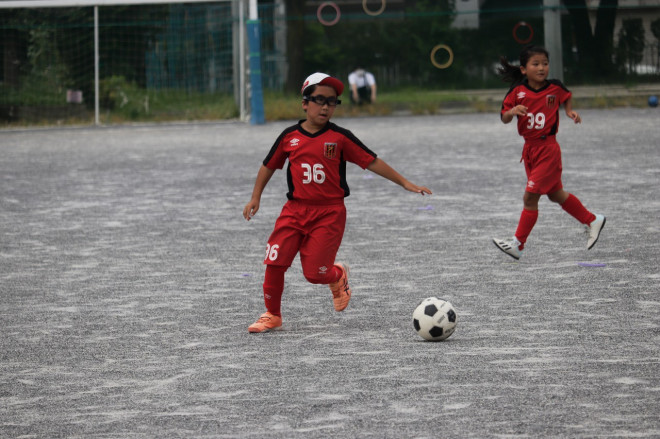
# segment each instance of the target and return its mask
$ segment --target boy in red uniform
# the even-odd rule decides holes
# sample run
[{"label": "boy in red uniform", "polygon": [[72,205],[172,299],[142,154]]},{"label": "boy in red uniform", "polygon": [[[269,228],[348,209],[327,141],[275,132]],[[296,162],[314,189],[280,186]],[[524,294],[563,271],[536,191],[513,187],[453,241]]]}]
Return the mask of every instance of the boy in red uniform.
[{"label": "boy in red uniform", "polygon": [[538,218],[538,203],[541,195],[547,195],[550,200],[559,204],[567,212],[579,221],[589,227],[588,250],[594,246],[606,221],[603,215],[592,213],[585,208],[577,197],[564,190],[561,179],[562,170],[561,151],[555,137],[558,131],[559,119],[559,107],[563,102],[565,112],[576,124],[582,122],[579,114],[572,109],[571,93],[559,80],[548,80],[549,66],[549,56],[547,51],[541,47],[527,46],[520,54],[520,67],[512,66],[502,57],[499,71],[504,80],[513,83],[503,102],[500,115],[503,123],[510,123],[517,116],[518,131],[525,141],[521,161],[524,161],[527,178],[526,190],[523,197],[524,206],[513,240],[492,239],[498,248],[516,260],[520,258],[527,239]]},{"label": "boy in red uniform", "polygon": [[284,130],[271,148],[258,172],[251,199],[244,208],[243,215],[248,221],[257,213],[263,191],[275,171],[282,168],[288,158],[287,176],[288,190],[286,202],[268,240],[265,260],[266,268],[263,289],[266,311],[247,330],[253,334],[278,329],[282,326],[281,305],[285,273],[299,251],[304,276],[312,284],[328,284],[332,293],[335,311],[342,311],[347,307],[351,296],[351,290],[348,284],[349,266],[342,263],[334,263],[344,233],[346,214],[344,199],[350,192],[346,180],[346,162],[352,162],[398,184],[408,191],[424,194],[432,194],[428,188],[411,183],[369,149],[349,131],[329,122],[345,86],[340,80],[323,73],[314,73],[305,80],[302,87],[302,106],[307,118]]}]

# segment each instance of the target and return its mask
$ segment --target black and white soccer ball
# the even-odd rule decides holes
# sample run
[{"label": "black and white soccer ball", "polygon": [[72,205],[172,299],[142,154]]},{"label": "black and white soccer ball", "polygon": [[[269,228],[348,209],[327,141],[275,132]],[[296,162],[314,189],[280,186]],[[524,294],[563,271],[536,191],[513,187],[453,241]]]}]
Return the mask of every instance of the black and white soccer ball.
[{"label": "black and white soccer ball", "polygon": [[455,329],[457,324],[457,314],[451,303],[445,300],[434,297],[430,297],[423,300],[416,308],[413,313],[413,324],[416,331],[421,337],[429,341],[439,341],[444,340],[451,336]]}]

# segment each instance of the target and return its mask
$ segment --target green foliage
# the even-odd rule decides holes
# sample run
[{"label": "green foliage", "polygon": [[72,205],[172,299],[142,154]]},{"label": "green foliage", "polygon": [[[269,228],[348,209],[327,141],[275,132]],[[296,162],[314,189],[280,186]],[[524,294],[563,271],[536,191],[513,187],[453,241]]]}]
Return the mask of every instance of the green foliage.
[{"label": "green foliage", "polygon": [[113,76],[101,81],[99,89],[100,102],[107,121],[154,121],[177,120],[211,120],[238,118],[238,110],[231,95],[224,94],[197,93],[171,89],[149,90],[140,87],[137,83],[127,81],[123,76]]},{"label": "green foliage", "polygon": [[66,91],[71,84],[68,67],[62,58],[55,42],[56,34],[54,30],[46,28],[36,28],[29,31],[29,41],[26,52],[27,61],[22,69],[19,87],[3,87],[4,101],[15,105],[33,106],[38,105],[62,105],[66,103]]},{"label": "green foliage", "polygon": [[325,71],[343,78],[358,65],[373,70],[379,67],[388,68],[395,66],[404,82],[412,84],[430,84],[447,76],[449,72],[440,72],[431,64],[429,57],[432,50],[437,44],[456,43],[456,38],[451,36],[457,32],[450,28],[452,17],[449,0],[431,1],[416,1],[403,14],[373,17],[360,14],[342,16],[340,24],[333,26],[324,26],[314,19],[305,24],[304,72]]},{"label": "green foliage", "polygon": [[644,33],[644,29],[642,25],[642,19],[630,19],[622,21],[622,26],[618,33],[619,41],[616,51],[616,55],[617,61],[620,66],[625,68],[626,72],[630,73],[634,72],[634,67],[642,61],[643,57],[643,51],[645,46]]},{"label": "green foliage", "polygon": [[656,38],[656,39],[660,40],[660,19],[657,19],[651,22],[651,29],[653,34]]}]

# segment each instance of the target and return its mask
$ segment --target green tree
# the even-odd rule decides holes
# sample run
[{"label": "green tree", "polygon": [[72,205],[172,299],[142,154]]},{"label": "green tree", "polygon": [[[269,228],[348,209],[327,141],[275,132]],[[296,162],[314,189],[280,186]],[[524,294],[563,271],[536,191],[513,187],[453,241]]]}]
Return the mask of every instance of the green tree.
[{"label": "green tree", "polygon": [[612,61],[614,28],[618,6],[618,0],[600,0],[596,14],[596,22],[593,32],[589,17],[586,0],[563,0],[564,4],[570,13],[578,52],[578,65],[582,76],[588,79],[593,79],[601,77],[611,77],[616,71],[616,67]]},{"label": "green tree", "polygon": [[657,41],[656,42],[656,69],[658,66],[658,64],[660,60],[660,19],[655,19],[651,24],[651,30]]},{"label": "green tree", "polygon": [[299,91],[300,83],[300,79],[304,74],[303,70],[304,54],[303,50],[305,39],[305,23],[304,18],[305,0],[285,0],[286,13],[287,19],[287,38],[286,45],[288,65],[288,71],[285,83],[285,89],[291,92],[295,92]]},{"label": "green tree", "polygon": [[626,73],[633,73],[635,66],[639,64],[643,58],[643,52],[645,44],[644,35],[644,29],[642,23],[642,19],[630,19],[622,21],[622,25],[618,35],[618,44],[616,52],[617,63],[620,67],[624,68]]}]

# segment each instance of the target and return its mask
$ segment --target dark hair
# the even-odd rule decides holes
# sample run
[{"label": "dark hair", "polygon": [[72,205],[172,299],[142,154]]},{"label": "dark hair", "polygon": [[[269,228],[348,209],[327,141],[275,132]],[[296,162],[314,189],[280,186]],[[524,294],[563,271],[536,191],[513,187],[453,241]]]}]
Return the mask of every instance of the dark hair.
[{"label": "dark hair", "polygon": [[313,84],[315,85],[311,85],[306,88],[303,94],[303,98],[305,97],[309,97],[313,94],[316,89],[318,85],[319,84]]},{"label": "dark hair", "polygon": [[525,66],[529,60],[533,55],[541,54],[546,56],[549,60],[549,54],[546,49],[540,46],[529,45],[529,46],[524,47],[519,56],[519,66],[514,66],[509,63],[506,57],[500,57],[500,65],[497,69],[498,73],[502,78],[503,81],[513,83],[521,83],[525,76],[520,70],[520,66]]}]

